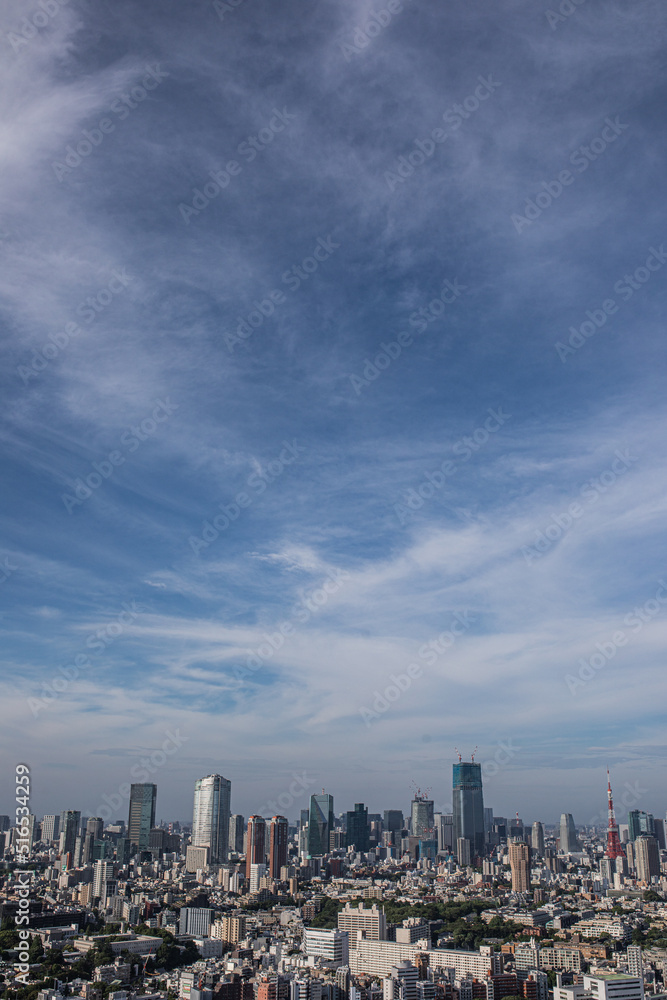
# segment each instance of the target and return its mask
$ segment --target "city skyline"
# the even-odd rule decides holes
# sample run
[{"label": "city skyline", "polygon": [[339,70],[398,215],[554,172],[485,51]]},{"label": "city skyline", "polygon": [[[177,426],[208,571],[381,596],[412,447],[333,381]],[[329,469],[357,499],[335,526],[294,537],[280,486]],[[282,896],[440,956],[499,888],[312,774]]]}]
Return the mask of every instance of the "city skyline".
[{"label": "city skyline", "polygon": [[[244,833],[250,818],[260,815],[266,824],[264,839],[269,844],[269,822],[275,816],[282,816],[277,803],[269,803],[270,808],[261,814],[252,809],[241,814],[230,814],[231,795],[244,795],[244,789],[219,775],[210,775],[193,781],[195,808],[188,816],[156,811],[157,785],[135,785],[137,802],[136,823],[142,826],[145,839],[149,812],[153,823],[176,821],[193,829],[193,846],[211,846],[210,814],[219,809],[218,832],[218,854],[223,855],[230,840],[230,821],[240,815],[244,820]],[[323,817],[321,802],[330,802],[334,819],[353,816],[359,807],[364,807],[366,816],[402,813],[406,824],[416,822],[424,834],[432,827],[432,816],[449,815],[453,820],[454,841],[461,835],[466,836],[479,847],[483,840],[486,818],[482,818],[482,828],[478,829],[476,814],[479,806],[467,805],[457,807],[455,795],[450,794],[450,802],[433,798],[431,790],[415,792],[412,788],[410,801],[402,809],[384,804],[376,808],[366,800],[355,802],[352,809],[337,801],[336,794],[325,790],[304,795],[303,805],[282,811],[291,823],[312,813],[313,800],[317,802],[316,813],[322,823]],[[658,808],[649,809],[641,786],[636,782],[620,790],[621,810],[616,809],[616,825],[628,827],[631,841],[640,833],[652,834],[654,818],[667,823],[667,801],[663,795]],[[595,827],[606,830],[609,822],[608,799],[605,793],[602,808],[584,818],[563,812],[550,818],[548,814],[536,816],[522,810],[521,820],[527,830],[542,824],[563,838],[563,830],[575,828]],[[114,809],[115,803],[121,801],[120,790],[102,797],[102,808],[93,813],[80,809],[71,814],[90,818],[100,813],[104,824],[120,819],[128,825],[131,814],[130,800]],[[460,755],[458,763],[452,762],[452,784],[471,782],[472,788],[479,779],[482,766],[461,760]],[[491,816],[505,816],[509,825],[520,811],[494,806],[484,807],[480,798],[482,812]],[[36,815],[52,816],[57,824],[67,812],[62,809],[53,814],[37,809]],[[474,771],[461,771],[461,765],[478,769]],[[194,821],[196,816],[201,817],[199,830]],[[634,808],[640,799],[646,808]],[[576,837],[572,842],[572,849],[576,849]]]}]

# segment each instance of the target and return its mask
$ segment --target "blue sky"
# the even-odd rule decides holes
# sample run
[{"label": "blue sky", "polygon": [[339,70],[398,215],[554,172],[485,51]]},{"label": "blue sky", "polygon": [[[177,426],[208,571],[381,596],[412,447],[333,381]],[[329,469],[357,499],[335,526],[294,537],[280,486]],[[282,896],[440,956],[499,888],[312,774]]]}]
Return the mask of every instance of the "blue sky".
[{"label": "blue sky", "polygon": [[[407,808],[413,779],[447,808],[455,745],[484,763],[485,799],[499,814],[554,821],[565,810],[583,824],[604,807],[605,765],[636,806],[664,815],[665,602],[665,475],[664,312],[666,295],[664,4],[651,0],[555,6],[499,0],[447,4],[405,0],[400,9],[362,0],[206,3],[6,1],[2,14],[1,324],[3,335],[2,657],[4,758],[31,764],[36,813],[72,808],[91,811],[154,752],[159,818],[189,817],[194,779],[216,770],[232,780],[232,808],[247,815],[290,788],[295,773],[334,794],[336,807]],[[169,731],[183,737],[173,754],[158,752]],[[6,767],[0,791],[11,812],[11,770]],[[284,809],[293,818],[306,803],[306,790]]]}]

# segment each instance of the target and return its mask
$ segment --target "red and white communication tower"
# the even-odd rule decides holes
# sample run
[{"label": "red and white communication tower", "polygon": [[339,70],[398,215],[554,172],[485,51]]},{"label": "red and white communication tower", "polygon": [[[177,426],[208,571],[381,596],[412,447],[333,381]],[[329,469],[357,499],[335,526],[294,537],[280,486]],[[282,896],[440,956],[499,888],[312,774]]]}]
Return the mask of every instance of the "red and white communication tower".
[{"label": "red and white communication tower", "polygon": [[614,859],[625,856],[624,855],[618,831],[613,804],[609,771],[607,768],[608,782],[608,822],[607,845],[606,857],[610,859]]}]

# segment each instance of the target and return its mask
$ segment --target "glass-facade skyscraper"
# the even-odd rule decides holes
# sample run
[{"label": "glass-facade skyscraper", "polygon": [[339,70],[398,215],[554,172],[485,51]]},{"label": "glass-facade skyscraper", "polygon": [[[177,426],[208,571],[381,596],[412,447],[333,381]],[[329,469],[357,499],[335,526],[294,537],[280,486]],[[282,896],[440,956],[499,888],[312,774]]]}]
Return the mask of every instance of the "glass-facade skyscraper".
[{"label": "glass-facade skyscraper", "polygon": [[480,763],[470,762],[461,762],[453,765],[453,837],[455,845],[460,838],[469,841],[471,857],[484,854],[485,842],[484,811],[481,768]]},{"label": "glass-facade skyscraper", "polygon": [[70,854],[70,862],[73,862],[76,843],[79,833],[81,817],[80,811],[66,810],[60,814],[60,848],[63,855]]},{"label": "glass-facade skyscraper", "polygon": [[131,843],[140,851],[149,849],[150,830],[155,826],[155,813],[157,786],[151,783],[131,785],[128,822],[128,837]]},{"label": "glass-facade skyscraper", "polygon": [[370,848],[370,830],[368,818],[368,808],[362,803],[356,803],[354,807],[354,811],[347,811],[347,846],[354,846],[357,851],[362,852],[368,852]]},{"label": "glass-facade skyscraper", "polygon": [[568,813],[562,813],[560,821],[560,850],[564,853],[570,853],[577,852],[580,848],[576,833],[576,829],[572,815]]},{"label": "glass-facade skyscraper", "polygon": [[311,795],[310,804],[308,832],[308,853],[311,857],[324,855],[329,852],[329,835],[334,828],[334,810],[333,795],[324,793]]},{"label": "glass-facade skyscraper", "polygon": [[434,815],[434,802],[419,794],[417,794],[411,803],[411,835],[420,839],[427,839],[431,838],[435,826]]},{"label": "glass-facade skyscraper", "polygon": [[633,810],[628,813],[629,841],[635,841],[639,835],[645,834],[650,836],[654,836],[654,819],[653,815],[639,810]]},{"label": "glass-facade skyscraper", "polygon": [[209,862],[216,865],[227,861],[229,849],[229,837],[231,782],[218,774],[213,774],[197,780],[195,784],[192,833],[192,845],[196,847],[209,847]]}]

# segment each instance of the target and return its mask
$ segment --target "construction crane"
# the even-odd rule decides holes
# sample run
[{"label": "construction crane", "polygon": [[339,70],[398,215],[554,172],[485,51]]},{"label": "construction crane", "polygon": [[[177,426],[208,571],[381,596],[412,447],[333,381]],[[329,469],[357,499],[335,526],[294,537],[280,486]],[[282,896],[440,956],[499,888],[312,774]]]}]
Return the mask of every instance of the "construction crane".
[{"label": "construction crane", "polygon": [[411,781],[411,786],[414,791],[414,798],[417,800],[423,800],[428,799],[429,794],[432,790],[431,787],[426,788],[422,791],[420,787],[417,786],[416,781]]},{"label": "construction crane", "polygon": [[454,749],[456,754],[457,754],[459,762],[460,764],[462,761],[462,757],[461,753],[457,750],[459,749],[455,747]]},{"label": "construction crane", "polygon": [[471,761],[474,762],[475,755],[478,749],[478,746],[476,746],[473,751],[471,755]]}]

